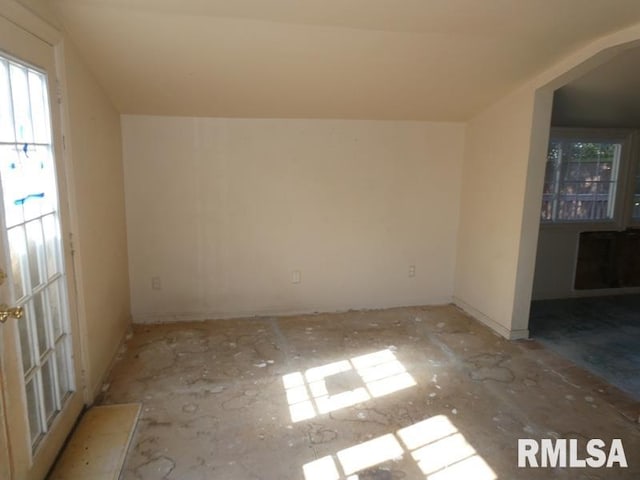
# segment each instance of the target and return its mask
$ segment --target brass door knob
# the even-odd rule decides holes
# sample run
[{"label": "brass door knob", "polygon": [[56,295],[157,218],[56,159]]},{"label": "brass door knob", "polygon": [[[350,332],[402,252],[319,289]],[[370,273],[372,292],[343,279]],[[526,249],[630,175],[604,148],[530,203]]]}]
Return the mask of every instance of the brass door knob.
[{"label": "brass door knob", "polygon": [[9,318],[13,318],[20,319],[24,316],[24,311],[23,307],[10,307],[5,304],[0,304],[0,322],[2,323],[6,322]]}]

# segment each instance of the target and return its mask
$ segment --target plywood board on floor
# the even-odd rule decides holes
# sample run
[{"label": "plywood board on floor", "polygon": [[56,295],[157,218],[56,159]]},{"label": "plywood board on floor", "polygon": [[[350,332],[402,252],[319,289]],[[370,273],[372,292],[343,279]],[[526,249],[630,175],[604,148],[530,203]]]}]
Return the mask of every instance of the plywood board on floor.
[{"label": "plywood board on floor", "polygon": [[138,402],[129,404],[110,405],[93,407],[85,413],[50,476],[50,480],[118,480],[133,433],[139,417],[141,406]]}]

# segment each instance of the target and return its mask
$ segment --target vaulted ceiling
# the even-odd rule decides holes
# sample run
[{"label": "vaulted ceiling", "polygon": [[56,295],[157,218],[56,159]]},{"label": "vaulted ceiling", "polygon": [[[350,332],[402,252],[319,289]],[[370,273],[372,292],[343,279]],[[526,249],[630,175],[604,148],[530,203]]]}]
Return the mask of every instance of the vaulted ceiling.
[{"label": "vaulted ceiling", "polygon": [[210,116],[398,119],[463,121],[557,60],[599,36],[640,21],[639,0],[155,0],[51,0],[60,24],[67,30],[88,65],[122,113]]},{"label": "vaulted ceiling", "polygon": [[555,93],[554,100],[552,122],[555,126],[600,127],[614,128],[627,127],[635,128],[640,127],[640,48],[634,48],[622,53],[561,88]]}]

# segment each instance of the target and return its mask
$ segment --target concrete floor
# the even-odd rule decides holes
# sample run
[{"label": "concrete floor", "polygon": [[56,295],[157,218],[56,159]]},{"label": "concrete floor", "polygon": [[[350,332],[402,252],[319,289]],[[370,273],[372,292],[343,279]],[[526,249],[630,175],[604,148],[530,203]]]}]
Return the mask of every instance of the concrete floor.
[{"label": "concrete floor", "polygon": [[[575,478],[579,479],[640,478],[640,406],[617,390],[532,341],[508,342],[451,306],[442,306],[312,315],[145,326],[137,326],[113,370],[101,403],[144,402],[141,416],[121,479],[326,480],[475,479]],[[586,438],[622,439],[629,469],[517,469],[517,438],[578,438],[583,453]]]},{"label": "concrete floor", "polygon": [[606,380],[640,401],[640,295],[619,296],[553,300],[532,302],[530,325],[531,336],[550,349]]}]

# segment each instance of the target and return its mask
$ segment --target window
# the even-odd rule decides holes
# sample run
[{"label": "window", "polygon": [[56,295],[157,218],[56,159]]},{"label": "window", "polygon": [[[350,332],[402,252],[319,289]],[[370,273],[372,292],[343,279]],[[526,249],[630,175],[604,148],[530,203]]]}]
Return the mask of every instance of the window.
[{"label": "window", "polygon": [[[618,181],[621,160],[622,144],[621,140],[594,141],[587,139],[565,139],[552,137],[548,150],[541,213],[541,220],[548,223],[559,222],[587,222],[610,221],[614,219]],[[633,211],[640,216],[640,205]],[[640,204],[640,190],[637,197]]]}]

